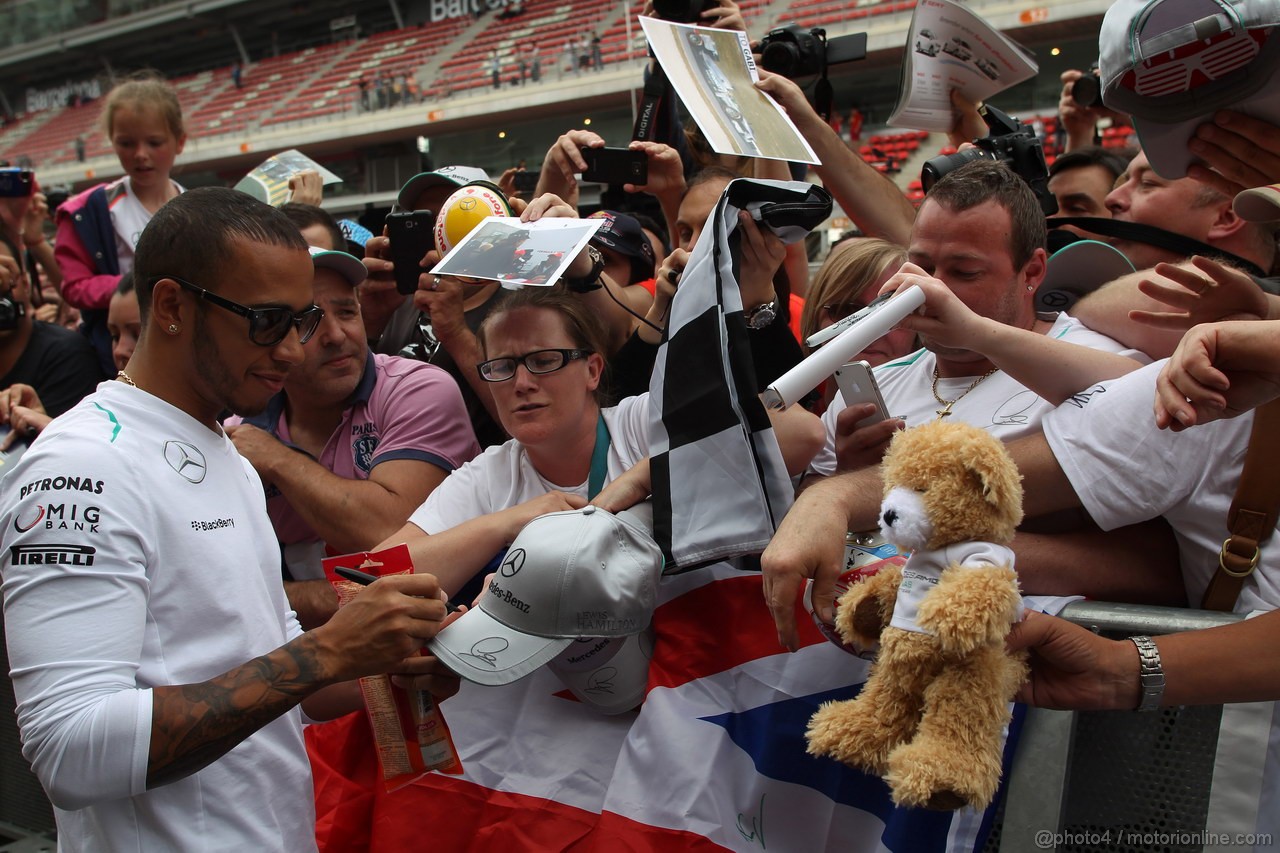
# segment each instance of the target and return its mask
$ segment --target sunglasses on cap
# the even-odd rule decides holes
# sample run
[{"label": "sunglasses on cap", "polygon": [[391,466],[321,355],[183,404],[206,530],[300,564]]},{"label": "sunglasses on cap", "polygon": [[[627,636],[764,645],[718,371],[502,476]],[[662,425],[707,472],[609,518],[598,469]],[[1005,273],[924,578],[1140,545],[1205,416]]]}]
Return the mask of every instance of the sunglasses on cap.
[{"label": "sunglasses on cap", "polygon": [[151,279],[151,286],[163,279],[170,279],[209,303],[246,318],[249,325],[249,339],[256,345],[267,347],[275,346],[286,338],[290,328],[297,328],[299,343],[305,344],[314,334],[324,316],[324,310],[314,304],[299,312],[280,306],[252,308],[222,297],[176,276],[156,276]]}]

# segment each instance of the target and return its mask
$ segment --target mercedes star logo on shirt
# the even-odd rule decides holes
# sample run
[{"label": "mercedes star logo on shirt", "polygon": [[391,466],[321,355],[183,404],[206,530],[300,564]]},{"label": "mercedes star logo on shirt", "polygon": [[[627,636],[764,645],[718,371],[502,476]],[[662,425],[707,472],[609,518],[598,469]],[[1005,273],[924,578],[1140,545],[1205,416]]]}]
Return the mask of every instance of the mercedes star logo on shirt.
[{"label": "mercedes star logo on shirt", "polygon": [[165,442],[164,449],[164,457],[169,466],[185,479],[194,484],[202,483],[207,471],[207,465],[204,454],[196,447],[190,443],[174,440]]}]

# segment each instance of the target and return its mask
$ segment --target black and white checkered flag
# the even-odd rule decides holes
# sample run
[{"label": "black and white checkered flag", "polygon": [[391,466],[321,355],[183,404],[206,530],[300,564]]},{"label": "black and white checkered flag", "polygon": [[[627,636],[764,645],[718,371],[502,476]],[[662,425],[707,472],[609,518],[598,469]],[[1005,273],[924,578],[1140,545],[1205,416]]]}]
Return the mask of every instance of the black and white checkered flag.
[{"label": "black and white checkered flag", "polygon": [[738,283],[739,248],[738,211],[748,210],[787,243],[799,240],[831,213],[831,197],[822,189],[806,183],[740,179],[730,183],[709,217],[681,279],[650,383],[652,484],[654,500],[654,534],[670,566],[686,568],[712,561],[762,551],[792,502],[793,490],[769,420],[758,394]]}]

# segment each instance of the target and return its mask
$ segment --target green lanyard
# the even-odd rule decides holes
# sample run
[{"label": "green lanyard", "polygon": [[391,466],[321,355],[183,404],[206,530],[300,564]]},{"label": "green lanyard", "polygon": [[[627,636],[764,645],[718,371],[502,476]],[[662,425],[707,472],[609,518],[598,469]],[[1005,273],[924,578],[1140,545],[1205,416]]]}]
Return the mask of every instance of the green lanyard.
[{"label": "green lanyard", "polygon": [[592,455],[588,486],[588,500],[593,499],[603,488],[607,474],[607,458],[610,441],[609,432],[601,411],[598,417],[596,435],[596,439]]}]

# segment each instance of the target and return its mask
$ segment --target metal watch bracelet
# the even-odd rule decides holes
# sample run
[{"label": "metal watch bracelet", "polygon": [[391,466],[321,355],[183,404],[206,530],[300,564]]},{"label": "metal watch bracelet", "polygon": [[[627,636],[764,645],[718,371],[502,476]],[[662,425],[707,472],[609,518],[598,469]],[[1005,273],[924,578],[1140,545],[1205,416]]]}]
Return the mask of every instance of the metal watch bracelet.
[{"label": "metal watch bracelet", "polygon": [[1136,710],[1141,711],[1159,710],[1165,686],[1165,677],[1158,648],[1150,636],[1135,636],[1130,638],[1138,650],[1140,667],[1139,671],[1141,691],[1141,698]]}]

